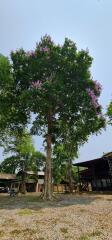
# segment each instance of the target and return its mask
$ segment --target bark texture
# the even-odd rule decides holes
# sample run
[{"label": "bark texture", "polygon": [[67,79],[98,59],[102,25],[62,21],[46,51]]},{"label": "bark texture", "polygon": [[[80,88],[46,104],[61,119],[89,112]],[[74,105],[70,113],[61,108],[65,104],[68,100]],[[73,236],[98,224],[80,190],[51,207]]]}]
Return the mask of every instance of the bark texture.
[{"label": "bark texture", "polygon": [[72,161],[70,158],[68,161],[68,174],[69,188],[69,192],[72,193],[73,192],[73,188],[72,175]]},{"label": "bark texture", "polygon": [[22,194],[25,194],[26,192],[26,187],[25,176],[26,176],[24,172],[22,174],[22,181],[20,185],[20,189],[19,189]]},{"label": "bark texture", "polygon": [[51,129],[52,119],[51,112],[49,112],[48,117],[48,132],[46,142],[47,140],[47,153],[46,160],[45,175],[45,182],[44,195],[43,193],[44,199],[48,200],[51,200],[52,198],[52,192],[53,194],[52,187],[52,157],[51,159],[52,151],[52,138]]}]

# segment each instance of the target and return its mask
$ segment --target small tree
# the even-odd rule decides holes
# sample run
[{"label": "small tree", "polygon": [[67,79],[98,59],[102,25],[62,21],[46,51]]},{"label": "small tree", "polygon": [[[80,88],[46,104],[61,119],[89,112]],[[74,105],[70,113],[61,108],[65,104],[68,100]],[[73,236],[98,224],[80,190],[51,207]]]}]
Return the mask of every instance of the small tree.
[{"label": "small tree", "polygon": [[[48,199],[52,199],[52,146],[60,135],[60,126],[73,126],[77,130],[81,125],[85,126],[85,130],[90,128],[93,132],[98,130],[103,126],[104,120],[101,115],[101,107],[98,102],[98,98],[100,94],[101,86],[97,81],[93,81],[90,72],[90,68],[92,63],[92,59],[87,51],[82,50],[78,51],[74,42],[66,38],[64,44],[61,46],[54,43],[49,36],[45,35],[37,45],[35,51],[26,52],[22,49],[11,53],[11,57],[13,70],[14,86],[14,95],[21,108],[26,114],[26,118],[28,118],[30,113],[34,113],[36,116],[32,126],[32,134],[42,134],[44,138],[44,142],[46,146],[46,161],[45,184],[44,198]],[[62,127],[61,134],[64,129]]]},{"label": "small tree", "polygon": [[21,171],[21,176],[22,180],[21,187],[21,192],[24,193],[26,192],[25,175],[26,173],[24,172],[29,171],[34,171],[36,174],[40,167],[42,167],[45,161],[45,155],[38,151],[35,151],[35,149],[33,145],[31,135],[26,131],[25,131],[20,135],[18,135],[18,132],[13,133],[13,136],[10,137],[10,144],[9,142],[5,149],[5,153],[10,153],[13,155],[3,160],[5,161],[3,161],[0,165],[0,171],[10,173],[14,173],[18,171]]},{"label": "small tree", "polygon": [[[92,134],[97,134],[101,132],[101,127],[104,127],[105,125],[105,121],[103,117],[101,120],[97,119],[95,123],[94,121],[94,125],[87,125],[86,122],[79,121],[79,123],[77,119],[77,128],[71,121],[71,119],[66,123],[60,126],[60,138],[58,138],[58,143],[55,144],[54,149],[55,158],[54,159],[54,166],[55,170],[54,171],[55,173],[59,171],[61,164],[62,162],[63,164],[63,159],[66,163],[67,167],[67,177],[69,181],[69,191],[71,192],[73,191],[73,187],[72,180],[73,179],[72,175],[73,171],[72,172],[73,166],[73,160],[74,160],[78,157],[78,153],[79,147],[83,145],[86,141],[87,143],[88,137]],[[99,125],[99,129],[98,127]]]}]

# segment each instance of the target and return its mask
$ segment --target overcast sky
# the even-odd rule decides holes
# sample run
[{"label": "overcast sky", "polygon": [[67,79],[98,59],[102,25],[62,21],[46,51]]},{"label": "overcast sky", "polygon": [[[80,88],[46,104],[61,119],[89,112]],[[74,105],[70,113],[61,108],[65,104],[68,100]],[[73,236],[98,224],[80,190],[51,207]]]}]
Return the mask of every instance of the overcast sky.
[{"label": "overcast sky", "polygon": [[[107,106],[112,98],[112,27],[111,25],[112,21],[112,0],[42,0],[0,0],[0,53],[9,56],[11,50],[15,50],[22,47],[25,49],[29,50],[34,48],[37,41],[39,41],[41,36],[45,35],[46,33],[50,35],[56,43],[63,43],[65,36],[76,42],[78,49],[84,49],[88,48],[91,55],[94,59],[91,71],[94,79],[99,81],[103,85],[103,90],[100,99],[100,103],[102,104],[104,113],[106,110]],[[99,157],[105,152],[112,151],[112,128],[108,127],[106,131],[102,131],[102,134],[98,136],[91,136],[88,142],[79,150],[79,161],[91,159]],[[38,150],[42,150],[42,139],[38,138],[35,138],[35,144]],[[0,150],[0,159],[3,159],[2,150]]]}]

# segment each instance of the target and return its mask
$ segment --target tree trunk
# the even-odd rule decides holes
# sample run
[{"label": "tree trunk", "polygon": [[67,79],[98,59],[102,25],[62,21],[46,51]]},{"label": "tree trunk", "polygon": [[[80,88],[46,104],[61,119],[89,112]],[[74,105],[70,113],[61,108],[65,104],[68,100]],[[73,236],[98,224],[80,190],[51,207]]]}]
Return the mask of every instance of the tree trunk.
[{"label": "tree trunk", "polygon": [[26,183],[23,181],[22,180],[20,191],[23,195],[24,194],[26,193]]},{"label": "tree trunk", "polygon": [[73,188],[72,177],[72,161],[73,160],[69,159],[68,164],[68,174],[69,188],[69,192],[72,193],[73,192]]},{"label": "tree trunk", "polygon": [[51,127],[52,121],[51,116],[52,118],[51,113],[52,112],[49,112],[48,117],[48,129],[47,140],[46,138],[47,142],[47,154],[46,159],[45,174],[45,182],[44,193],[43,195],[44,199],[49,200],[53,199],[52,198],[52,191],[53,193],[52,188],[52,161],[51,157],[52,151],[52,142]]},{"label": "tree trunk", "polygon": [[20,187],[20,193],[25,194],[26,192],[26,186],[25,177],[25,173],[23,171],[22,176],[22,181]]}]

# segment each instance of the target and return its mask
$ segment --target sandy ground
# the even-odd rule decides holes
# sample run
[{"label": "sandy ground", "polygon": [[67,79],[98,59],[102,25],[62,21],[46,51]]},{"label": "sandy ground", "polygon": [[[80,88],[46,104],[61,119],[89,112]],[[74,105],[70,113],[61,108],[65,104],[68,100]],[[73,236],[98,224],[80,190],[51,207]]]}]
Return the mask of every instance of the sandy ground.
[{"label": "sandy ground", "polygon": [[60,195],[56,195],[56,199],[51,202],[46,202],[40,199],[39,196],[33,194],[24,196],[11,197],[7,195],[0,194],[0,240],[112,240],[112,195],[88,194]]}]

